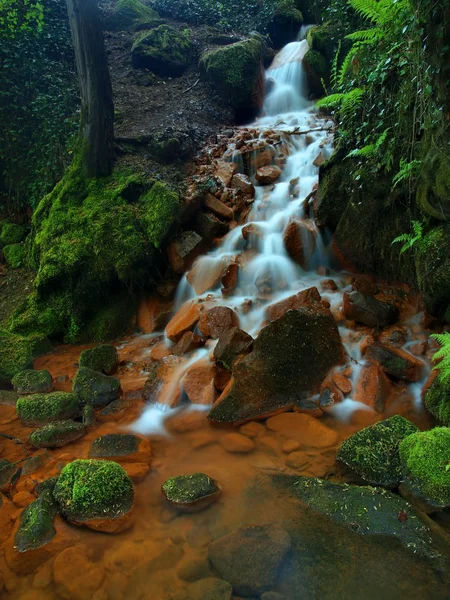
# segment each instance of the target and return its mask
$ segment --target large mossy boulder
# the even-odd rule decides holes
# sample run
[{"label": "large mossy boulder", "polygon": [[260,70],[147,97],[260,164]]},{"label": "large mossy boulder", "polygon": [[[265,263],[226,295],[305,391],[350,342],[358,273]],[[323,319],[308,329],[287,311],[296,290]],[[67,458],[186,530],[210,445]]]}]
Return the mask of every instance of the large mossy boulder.
[{"label": "large mossy boulder", "polygon": [[189,29],[179,30],[167,25],[162,25],[150,31],[144,31],[136,37],[131,50],[132,56],[132,63],[135,68],[145,68],[161,76],[172,77],[177,77],[182,75],[192,62],[194,57],[194,46],[191,37],[191,33]]},{"label": "large mossy boulder", "polygon": [[84,424],[70,420],[52,422],[30,433],[29,440],[32,445],[37,448],[55,448],[63,446],[78,439],[84,435],[86,431]]},{"label": "large mossy boulder", "polygon": [[132,482],[124,469],[117,462],[102,460],[76,460],[64,467],[53,491],[53,495],[57,502],[64,517],[73,524],[83,525],[96,530],[114,533],[122,531],[131,524],[130,517],[134,502],[134,490]]},{"label": "large mossy boulder", "polygon": [[0,247],[3,247],[11,245],[19,244],[25,239],[26,233],[25,227],[10,222],[5,220],[5,221],[0,222]]},{"label": "large mossy boulder", "polygon": [[426,408],[435,419],[441,424],[450,427],[450,379],[444,380],[438,376],[433,381],[430,386],[425,388],[422,395],[423,401]]},{"label": "large mossy boulder", "polygon": [[331,22],[326,22],[320,25],[315,25],[309,28],[307,32],[306,38],[311,49],[320,53],[331,63],[335,55],[337,44],[335,28]]},{"label": "large mossy boulder", "polygon": [[318,98],[324,95],[325,91],[323,82],[328,83],[330,75],[330,68],[326,58],[321,53],[316,50],[310,49],[306,53],[303,59],[303,66],[306,73],[309,93],[314,97]]},{"label": "large mossy boulder", "polygon": [[38,371],[31,369],[27,369],[15,375],[12,379],[13,388],[21,395],[39,394],[51,392],[53,387],[53,380],[49,370],[42,370]]},{"label": "large mossy boulder", "polygon": [[33,362],[33,352],[32,343],[27,339],[19,335],[17,335],[0,328],[0,382],[10,382],[13,377],[22,371],[32,368]]},{"label": "large mossy boulder", "polygon": [[277,320],[273,321],[263,329],[253,344],[253,350],[233,366],[232,374],[234,379],[231,387],[225,391],[209,413],[210,421],[234,423],[261,417],[287,408],[297,406],[317,392],[330,369],[343,360],[344,352],[337,325],[329,310],[317,304],[317,308],[306,306],[296,310],[290,310]]},{"label": "large mossy boulder", "polygon": [[54,392],[47,394],[36,394],[22,397],[17,401],[16,406],[17,413],[24,424],[31,426],[55,422],[67,419],[71,419],[80,416],[80,405],[78,400],[74,394],[65,392]]},{"label": "large mossy boulder", "polygon": [[25,256],[25,246],[21,243],[7,245],[3,249],[3,254],[7,265],[13,269],[18,269],[24,266]]},{"label": "large mossy boulder", "polygon": [[302,13],[298,8],[296,0],[281,0],[274,3],[274,9],[269,21],[267,23],[265,28],[276,48],[280,48],[290,42],[295,41],[303,23],[303,17]]},{"label": "large mossy boulder", "polygon": [[56,530],[54,526],[54,521],[58,512],[58,508],[56,503],[52,496],[50,491],[46,491],[39,496],[37,500],[28,505],[21,514],[20,519],[20,523],[14,537],[14,545],[17,550],[22,553],[39,548],[49,543],[56,536]]},{"label": "large mossy boulder", "polygon": [[261,108],[264,94],[264,75],[263,66],[264,40],[260,35],[255,35],[246,40],[213,50],[208,51],[202,55],[200,62],[200,69],[204,76],[210,81],[217,92],[236,112],[257,111]]},{"label": "large mossy boulder", "polygon": [[86,367],[80,367],[77,372],[73,380],[73,392],[80,404],[90,404],[96,408],[100,408],[105,406],[119,397],[120,391],[120,382],[119,378],[107,376]]},{"label": "large mossy boulder", "polygon": [[416,266],[417,282],[427,309],[434,314],[443,315],[450,304],[450,225],[443,225],[432,229],[416,244],[415,260]]},{"label": "large mossy boulder", "polygon": [[372,485],[378,485],[393,488],[398,486],[402,478],[399,451],[399,444],[406,437],[418,431],[418,428],[404,417],[397,415],[365,428],[349,437],[341,446],[337,454],[337,460],[343,463],[368,483]]},{"label": "large mossy boulder", "polygon": [[80,355],[79,364],[80,367],[86,367],[92,370],[101,372],[107,375],[111,375],[116,370],[119,363],[118,353],[116,347],[111,345],[102,345],[91,349],[84,350]]},{"label": "large mossy boulder", "polygon": [[402,470],[405,483],[413,494],[420,500],[424,500],[429,506],[437,508],[436,510],[450,506],[450,428],[440,427],[428,431],[416,433],[405,438],[400,445],[400,454]]},{"label": "large mossy boulder", "polygon": [[130,29],[135,30],[150,29],[164,23],[158,13],[147,5],[137,0],[119,0],[114,8],[113,13],[107,20],[107,25],[115,29]]}]

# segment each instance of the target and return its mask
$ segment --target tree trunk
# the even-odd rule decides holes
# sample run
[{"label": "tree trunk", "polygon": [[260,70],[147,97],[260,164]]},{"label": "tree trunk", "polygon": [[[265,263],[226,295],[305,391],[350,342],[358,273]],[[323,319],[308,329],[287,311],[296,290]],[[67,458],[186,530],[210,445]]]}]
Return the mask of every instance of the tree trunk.
[{"label": "tree trunk", "polygon": [[82,166],[86,168],[88,177],[101,177],[110,175],[112,171],[114,150],[113,121],[114,112],[111,83],[103,36],[97,4],[97,0],[67,0],[67,6],[81,93],[81,110],[80,131],[82,159]]}]

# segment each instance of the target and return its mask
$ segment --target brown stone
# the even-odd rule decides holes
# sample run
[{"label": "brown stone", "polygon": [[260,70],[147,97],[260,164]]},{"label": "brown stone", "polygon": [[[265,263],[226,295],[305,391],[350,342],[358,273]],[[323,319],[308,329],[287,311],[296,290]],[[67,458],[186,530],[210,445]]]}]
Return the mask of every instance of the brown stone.
[{"label": "brown stone", "polygon": [[352,281],[352,290],[359,292],[365,296],[374,296],[379,292],[378,287],[370,276],[355,276]]},{"label": "brown stone", "polygon": [[422,356],[426,353],[427,347],[427,342],[425,341],[417,341],[409,347],[410,352],[414,355],[417,356]]},{"label": "brown stone", "polygon": [[186,302],[170,321],[166,327],[166,334],[169,339],[174,342],[178,342],[185,332],[193,330],[200,318],[202,310],[202,306],[194,302]]},{"label": "brown stone", "polygon": [[203,312],[198,323],[198,327],[203,336],[217,339],[222,334],[234,327],[238,327],[239,323],[239,320],[235,312],[230,308],[221,306],[217,306]]},{"label": "brown stone", "polygon": [[214,196],[208,192],[205,202],[205,207],[218,217],[222,219],[230,221],[234,219],[234,211],[223,203],[222,201],[218,199]]},{"label": "brown stone", "polygon": [[363,367],[356,384],[354,396],[354,400],[363,403],[379,413],[383,413],[386,405],[386,401],[389,396],[391,390],[391,386],[390,382],[379,365],[370,364]]},{"label": "brown stone", "polygon": [[186,231],[181,234],[174,240],[170,243],[167,249],[168,260],[171,267],[175,273],[182,274],[191,266],[194,261],[204,250],[204,245],[201,236],[192,231]]},{"label": "brown stone", "polygon": [[231,373],[225,368],[218,364],[214,364],[214,386],[218,391],[222,391],[226,388],[230,381],[231,377]]},{"label": "brown stone", "polygon": [[337,291],[338,287],[336,283],[333,279],[325,279],[320,282],[321,289],[324,291],[328,291],[332,292]]},{"label": "brown stone", "polygon": [[230,371],[231,371],[234,361],[241,355],[250,352],[253,344],[253,338],[246,332],[236,327],[234,327],[220,335],[219,340],[214,350],[214,359],[219,363]]},{"label": "brown stone", "polygon": [[279,167],[275,166],[265,166],[257,169],[256,174],[256,180],[262,185],[268,185],[273,184],[277,180],[278,180],[282,173],[282,171]]},{"label": "brown stone", "polygon": [[14,524],[12,519],[14,514],[17,510],[16,506],[7,498],[2,494],[0,494],[0,544],[2,544],[8,537]]},{"label": "brown stone", "polygon": [[321,297],[319,292],[316,287],[312,287],[297,293],[297,294],[280,301],[269,306],[266,311],[266,317],[270,322],[280,318],[289,310],[297,309],[306,305],[313,305],[321,302]]},{"label": "brown stone", "polygon": [[313,164],[315,167],[319,167],[322,166],[326,159],[324,153],[322,152],[321,151],[315,159],[314,158]]},{"label": "brown stone", "polygon": [[199,348],[204,346],[206,341],[205,339],[190,331],[184,333],[173,349],[172,354],[179,356],[189,353]]},{"label": "brown stone", "polygon": [[312,416],[300,413],[283,413],[272,417],[267,420],[266,426],[269,430],[274,431],[290,439],[298,442],[303,446],[318,448],[326,448],[335,445],[339,439],[337,433]]},{"label": "brown stone", "polygon": [[420,380],[422,370],[424,365],[418,358],[407,352],[402,349],[381,345],[374,345],[367,348],[365,354],[365,359],[374,361],[379,364],[385,373],[393,377],[412,382]]},{"label": "brown stone", "polygon": [[291,258],[304,269],[308,266],[309,260],[315,249],[316,242],[315,237],[315,232],[312,225],[303,221],[293,220],[288,225],[285,230],[283,237],[285,248]]},{"label": "brown stone", "polygon": [[223,272],[221,280],[222,288],[222,294],[225,296],[230,295],[235,289],[237,285],[238,279],[239,270],[239,266],[236,262],[232,262],[227,266]]},{"label": "brown stone", "polygon": [[239,428],[240,433],[252,439],[257,438],[267,433],[266,427],[261,423],[255,421],[251,421],[246,423]]},{"label": "brown stone", "polygon": [[237,171],[237,165],[232,162],[227,162],[219,160],[217,162],[216,173],[216,177],[218,177],[225,187],[229,187],[232,179],[233,175],[235,175]]},{"label": "brown stone", "polygon": [[385,329],[380,333],[379,340],[382,344],[400,347],[404,345],[407,339],[408,334],[407,330],[403,327],[399,326],[393,326]]},{"label": "brown stone", "polygon": [[213,289],[219,282],[228,263],[228,258],[223,258],[213,259],[210,257],[204,257],[196,262],[191,270],[187,275],[187,279],[197,295],[201,295],[207,291]]},{"label": "brown stone", "polygon": [[352,383],[346,376],[341,373],[335,373],[332,377],[333,382],[343,394],[350,394],[353,388]]},{"label": "brown stone", "polygon": [[337,403],[341,402],[344,398],[342,391],[331,381],[329,380],[322,385],[319,398],[319,404],[321,409],[325,409],[329,408]]},{"label": "brown stone", "polygon": [[242,174],[238,173],[233,176],[231,182],[232,187],[241,191],[246,195],[251,196],[249,197],[254,198],[255,194],[255,188],[250,179],[247,175]]},{"label": "brown stone", "polygon": [[242,230],[242,235],[245,241],[249,240],[250,236],[254,236],[259,237],[263,235],[263,233],[262,229],[255,224],[251,224],[244,226]]},{"label": "brown stone", "polygon": [[102,584],[105,577],[105,572],[101,562],[94,563],[88,558],[90,554],[87,546],[79,545],[71,548],[67,548],[55,558],[53,566],[53,572],[55,585],[59,596],[68,600],[90,600]]},{"label": "brown stone", "polygon": [[354,291],[345,293],[343,299],[343,305],[342,312],[346,318],[370,327],[374,327],[383,328],[394,323],[399,317],[399,313],[398,308],[393,305],[386,302],[382,302],[375,297],[365,296],[359,292]]},{"label": "brown stone", "polygon": [[230,433],[225,435],[220,439],[220,443],[227,452],[232,453],[248,453],[254,450],[255,446],[254,442],[246,436],[241,434],[235,433]]},{"label": "brown stone", "polygon": [[151,403],[157,403],[164,404],[172,408],[177,407],[181,400],[181,390],[178,381],[176,370],[183,362],[182,358],[175,356],[169,356],[150,365],[149,375],[145,383],[142,394],[145,401]]},{"label": "brown stone", "polygon": [[216,399],[217,395],[213,382],[214,376],[214,368],[212,363],[206,359],[197,362],[188,369],[182,380],[182,387],[188,398],[192,404],[208,405],[212,405]]}]

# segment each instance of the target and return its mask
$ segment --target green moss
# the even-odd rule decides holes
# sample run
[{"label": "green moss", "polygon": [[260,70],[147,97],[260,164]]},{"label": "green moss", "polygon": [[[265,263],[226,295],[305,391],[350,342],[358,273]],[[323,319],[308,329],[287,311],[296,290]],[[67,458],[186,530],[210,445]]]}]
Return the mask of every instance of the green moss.
[{"label": "green moss", "polygon": [[450,427],[450,380],[443,381],[439,378],[436,378],[431,385],[425,392],[423,396],[423,400],[426,408],[433,416],[436,419],[443,425]]},{"label": "green moss", "polygon": [[27,369],[15,375],[12,380],[12,384],[15,390],[20,394],[46,393],[51,391],[53,384],[52,376],[48,370],[36,371],[31,369]]},{"label": "green moss", "polygon": [[3,248],[3,252],[7,265],[15,269],[20,268],[24,265],[24,261],[25,249],[23,243],[14,244],[8,245]]},{"label": "green moss", "polygon": [[139,450],[140,440],[137,436],[130,434],[108,434],[98,438],[93,442],[89,452],[89,458],[110,458],[130,455],[135,453]]},{"label": "green moss", "polygon": [[2,221],[0,224],[0,247],[18,244],[23,241],[26,235],[26,231],[23,226],[17,225],[8,221]]},{"label": "green moss", "polygon": [[54,448],[63,446],[71,442],[76,440],[85,434],[85,428],[84,424],[70,420],[65,420],[48,424],[32,432],[29,437],[29,440],[32,445],[37,448]]},{"label": "green moss", "polygon": [[107,345],[102,345],[91,349],[84,350],[80,355],[79,364],[80,367],[87,367],[92,370],[102,372],[108,375],[114,372],[117,368],[119,361],[117,350],[115,346]]},{"label": "green moss", "polygon": [[307,33],[307,40],[310,48],[321,53],[330,63],[333,59],[336,51],[337,43],[335,38],[336,34],[335,27],[332,22],[327,22],[320,25],[316,25],[310,28]]},{"label": "green moss", "polygon": [[427,308],[432,313],[442,315],[448,307],[450,296],[450,226],[444,225],[431,229],[416,246],[415,263],[418,284]]},{"label": "green moss", "polygon": [[23,422],[30,425],[41,424],[69,419],[79,416],[80,412],[80,407],[77,399],[74,394],[63,392],[54,392],[47,394],[36,394],[20,398],[17,402],[16,407],[18,415]]},{"label": "green moss", "polygon": [[203,473],[196,473],[191,475],[179,476],[170,478],[163,484],[162,489],[168,500],[175,503],[190,503],[199,499],[217,492],[219,489],[215,481]]},{"label": "green moss", "polygon": [[138,301],[136,296],[124,293],[118,296],[106,299],[104,304],[93,317],[86,322],[77,332],[76,336],[76,340],[81,343],[94,342],[108,342],[119,340],[125,333],[129,333],[134,323],[134,319],[138,306]]},{"label": "green moss", "polygon": [[178,195],[174,192],[166,185],[160,182],[156,182],[148,192],[142,196],[141,201],[143,208],[143,219],[147,236],[154,246],[159,249],[163,240],[165,240],[171,229],[174,223],[180,217],[180,204]]},{"label": "green moss", "polygon": [[103,407],[119,397],[120,385],[120,380],[115,377],[111,377],[85,367],[80,367],[77,372],[73,380],[73,391],[80,404],[91,404],[95,407]]},{"label": "green moss", "polygon": [[337,459],[349,467],[367,482],[371,484],[389,487],[395,487],[401,482],[401,468],[398,448],[401,441],[409,435],[418,431],[417,427],[406,419],[400,416],[394,416],[366,428],[349,437],[341,446],[337,454]]},{"label": "green moss", "polygon": [[162,25],[150,31],[145,31],[138,35],[135,40],[131,49],[133,65],[138,68],[146,68],[162,76],[180,76],[187,68],[191,63],[194,57],[194,46],[191,39],[191,34],[189,29],[179,30],[167,25]]},{"label": "green moss", "polygon": [[443,133],[437,134],[432,131],[428,131],[423,144],[425,154],[422,160],[422,165],[416,198],[418,206],[425,215],[443,221],[448,221],[450,214],[450,159],[447,152],[443,151],[437,151],[438,148],[448,148],[448,134]]},{"label": "green moss", "polygon": [[450,506],[450,429],[442,427],[433,429],[429,431],[416,433],[404,439],[400,445],[400,454],[402,469],[405,480],[413,493],[431,505],[438,508]]},{"label": "green moss", "polygon": [[307,76],[309,92],[318,97],[322,96],[325,92],[322,81],[328,84],[330,76],[330,68],[326,58],[318,51],[311,49],[306,52],[306,53],[303,59],[303,65]]},{"label": "green moss", "polygon": [[41,494],[38,499],[31,503],[22,513],[20,519],[20,524],[14,538],[14,545],[20,553],[40,548],[50,542],[56,534],[54,526],[54,520],[58,511],[56,504],[52,497],[50,492],[46,491]]},{"label": "green moss", "polygon": [[160,25],[162,21],[158,13],[138,0],[119,0],[114,9],[114,14],[113,25],[117,28],[148,29]]},{"label": "green moss", "polygon": [[132,508],[134,500],[134,491],[132,482],[124,469],[118,464],[112,461],[94,460],[77,460],[65,466],[61,473],[53,493],[63,513],[70,521],[79,522],[100,518],[113,518],[118,517],[126,513]]},{"label": "green moss", "polygon": [[275,47],[279,48],[290,42],[295,40],[299,30],[303,22],[303,16],[300,10],[298,9],[296,0],[282,0],[275,3],[273,14],[266,25],[266,29]]},{"label": "green moss", "polygon": [[0,380],[10,381],[16,374],[24,370],[32,367],[33,359],[32,346],[29,340],[18,335],[14,334],[0,328]]}]

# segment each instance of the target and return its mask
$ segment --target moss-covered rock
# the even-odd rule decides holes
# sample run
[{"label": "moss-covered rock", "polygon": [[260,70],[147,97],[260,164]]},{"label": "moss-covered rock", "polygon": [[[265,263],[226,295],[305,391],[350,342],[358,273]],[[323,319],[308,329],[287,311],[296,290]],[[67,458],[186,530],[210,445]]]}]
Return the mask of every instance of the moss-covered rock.
[{"label": "moss-covered rock", "polygon": [[22,397],[17,401],[16,408],[19,418],[28,426],[38,425],[60,421],[77,417],[80,413],[80,407],[79,402],[73,393],[61,392],[53,392],[48,394],[38,394]]},{"label": "moss-covered rock", "polygon": [[93,442],[89,452],[89,458],[104,458],[117,459],[121,457],[126,457],[137,453],[142,439],[132,434],[108,434],[98,438]]},{"label": "moss-covered rock", "polygon": [[3,252],[5,259],[7,265],[12,268],[15,269],[21,268],[24,264],[25,254],[25,249],[24,244],[20,243],[7,245],[3,248]]},{"label": "moss-covered rock", "polygon": [[450,428],[440,427],[428,431],[416,433],[405,438],[400,445],[400,456],[403,476],[406,483],[414,495],[437,509],[450,506]]},{"label": "moss-covered rock", "polygon": [[138,308],[138,297],[123,293],[105,300],[105,304],[102,305],[96,314],[83,325],[78,332],[76,338],[80,343],[97,342],[111,342],[122,338],[124,334],[132,333]]},{"label": "moss-covered rock", "polygon": [[24,395],[43,393],[47,393],[51,391],[53,386],[53,380],[50,372],[46,370],[36,371],[32,369],[29,369],[22,371],[13,377],[12,382],[13,387],[19,394]]},{"label": "moss-covered rock", "polygon": [[70,420],[65,420],[48,424],[32,432],[29,437],[29,440],[32,445],[37,448],[55,448],[63,446],[82,437],[86,432],[84,424]]},{"label": "moss-covered rock", "polygon": [[73,380],[73,391],[80,404],[90,404],[96,408],[105,406],[119,397],[120,387],[120,382],[119,378],[107,376],[86,367],[80,367],[77,372]]},{"label": "moss-covered rock", "polygon": [[215,480],[203,473],[193,473],[195,474],[172,477],[165,482],[162,487],[162,492],[170,503],[175,507],[186,510],[205,507],[219,495],[220,489]]},{"label": "moss-covered rock", "polygon": [[129,512],[134,504],[134,491],[132,482],[126,472],[118,463],[102,460],[77,460],[65,466],[60,475],[53,492],[54,497],[58,503],[62,513],[70,522],[81,523],[98,519],[116,519]]},{"label": "moss-covered rock", "polygon": [[5,381],[9,382],[16,374],[26,369],[32,368],[33,358],[32,346],[29,340],[21,336],[14,334],[0,328],[0,381]]},{"label": "moss-covered rock", "polygon": [[111,345],[102,345],[94,348],[85,350],[81,353],[78,366],[90,368],[92,370],[101,372],[107,375],[111,375],[116,370],[119,363],[118,353],[116,347]]},{"label": "moss-covered rock", "polygon": [[210,51],[203,54],[200,61],[200,68],[203,75],[207,77],[218,93],[235,111],[252,110],[256,111],[261,107],[263,96],[263,67],[262,60],[264,49],[264,42],[262,37],[256,35],[246,40]]},{"label": "moss-covered rock", "polygon": [[157,12],[138,0],[119,0],[115,6],[113,14],[107,21],[108,25],[116,29],[131,29],[135,30],[144,29],[150,29],[164,23]]},{"label": "moss-covered rock", "polygon": [[26,235],[26,231],[24,227],[10,222],[5,220],[0,223],[0,247],[5,247],[5,246],[18,244],[24,240]]},{"label": "moss-covered rock", "polygon": [[450,159],[447,152],[443,151],[437,151],[437,148],[448,148],[448,133],[437,134],[433,131],[427,131],[425,139],[423,143],[424,151],[419,183],[417,187],[416,201],[420,209],[425,216],[447,222],[450,217]]},{"label": "moss-covered rock", "polygon": [[308,30],[306,38],[311,49],[319,52],[330,62],[333,60],[337,45],[337,41],[335,38],[335,28],[331,22],[326,22],[320,25],[315,25]]},{"label": "moss-covered rock", "polygon": [[424,390],[423,397],[423,401],[425,406],[432,416],[443,425],[450,427],[450,380],[443,381],[441,378],[437,377],[428,388]]},{"label": "moss-covered rock", "polygon": [[18,470],[18,466],[6,459],[0,459],[0,491],[4,493],[10,492],[11,483]]},{"label": "moss-covered rock", "polygon": [[266,30],[276,48],[280,48],[290,42],[295,40],[303,22],[303,16],[300,10],[298,9],[296,0],[282,0],[274,3],[274,11],[266,25]]},{"label": "moss-covered rock", "polygon": [[393,488],[399,485],[402,476],[401,471],[399,452],[399,444],[407,436],[418,431],[417,427],[405,418],[397,415],[365,428],[351,436],[341,445],[336,458],[350,468],[369,484]]},{"label": "moss-covered rock", "polygon": [[144,31],[136,37],[131,50],[133,66],[137,68],[145,68],[161,76],[165,76],[176,77],[181,75],[189,66],[192,62],[194,57],[194,47],[189,29],[179,30],[167,25],[162,25],[150,31]]},{"label": "moss-covered rock", "polygon": [[38,499],[31,503],[21,514],[19,527],[16,532],[14,539],[14,545],[20,553],[36,549],[48,543],[55,537],[56,533],[54,525],[54,520],[58,512],[58,508],[49,490],[40,495]]},{"label": "moss-covered rock", "polygon": [[415,262],[418,285],[423,297],[426,306],[429,311],[434,314],[443,315],[449,306],[450,300],[450,226],[443,225],[432,229],[416,245]]},{"label": "moss-covered rock", "polygon": [[316,98],[321,97],[325,92],[325,90],[322,82],[328,83],[330,75],[329,64],[324,56],[316,50],[312,49],[308,50],[303,59],[303,65],[307,76],[308,88],[310,94]]}]

